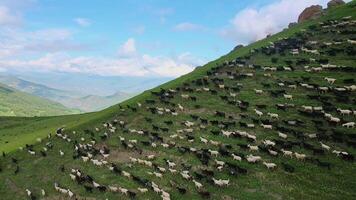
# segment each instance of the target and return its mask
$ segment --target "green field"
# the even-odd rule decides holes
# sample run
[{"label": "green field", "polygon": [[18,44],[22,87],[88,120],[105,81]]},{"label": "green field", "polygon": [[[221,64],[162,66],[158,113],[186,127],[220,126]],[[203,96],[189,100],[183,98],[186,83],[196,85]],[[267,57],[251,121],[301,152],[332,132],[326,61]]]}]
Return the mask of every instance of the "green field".
[{"label": "green field", "polygon": [[[199,192],[209,192],[211,199],[355,199],[356,195],[355,165],[354,161],[347,161],[331,151],[335,150],[347,152],[354,156],[356,152],[356,128],[344,128],[341,124],[356,121],[356,115],[341,115],[336,108],[356,110],[356,91],[339,92],[335,89],[356,84],[356,44],[351,44],[348,40],[356,41],[356,2],[354,1],[343,6],[331,9],[319,19],[301,24],[262,40],[232,52],[188,74],[100,112],[69,116],[28,118],[8,117],[0,118],[0,151],[6,152],[5,157],[0,157],[0,199],[27,199],[25,189],[30,189],[37,198],[42,199],[40,189],[47,191],[44,199],[65,199],[69,197],[54,190],[54,182],[65,188],[69,188],[80,199],[128,199],[129,196],[118,192],[100,191],[95,188],[90,193],[85,187],[93,187],[92,182],[86,181],[79,183],[70,179],[71,169],[80,169],[83,175],[90,175],[98,184],[106,186],[120,186],[136,193],[136,199],[163,199],[149,187],[154,182],[162,189],[170,194],[171,199],[206,199]],[[109,163],[104,166],[96,166],[75,156],[81,154],[74,150],[74,145],[90,143],[95,140],[94,148],[87,150],[80,148],[80,152],[89,152],[98,160],[104,159]],[[329,123],[327,118],[317,114],[302,114],[302,105],[318,107],[322,106],[324,111],[341,120],[337,125]],[[232,153],[245,157],[250,154],[261,156],[263,161],[277,164],[276,170],[269,170],[261,162],[253,164],[244,159],[237,161],[232,159]],[[244,131],[257,137],[256,141],[249,140],[244,137],[224,136],[220,131]],[[147,180],[149,184],[141,184],[137,179],[125,177],[122,173],[115,173],[109,170],[110,163],[136,177]],[[151,161],[158,167],[151,167],[131,162],[129,157],[145,159],[152,154],[157,157]],[[301,52],[297,55],[291,55],[290,51],[301,46],[318,50],[319,55]],[[282,149],[307,155],[305,161],[283,156]],[[168,171],[161,173],[159,167],[168,168],[165,158],[176,163],[177,175]],[[313,72],[305,70],[320,67],[321,62],[344,67]],[[190,176],[203,185],[201,189],[196,188],[192,180],[185,180],[179,172],[189,171]],[[206,149],[219,150],[219,155],[209,157],[208,162],[203,164]],[[229,180],[229,185],[221,187],[214,185],[212,178]],[[55,136],[55,130],[60,127],[65,127],[64,133],[70,141]],[[111,151],[109,157],[105,159],[97,152],[105,147]],[[49,141],[54,147],[48,149],[45,156],[40,153]],[[259,151],[249,151],[244,145],[259,145]],[[292,104],[285,111],[276,108],[276,104]],[[218,171],[215,159],[226,163],[222,169]],[[263,145],[263,140],[270,140],[276,143],[274,147]],[[102,125],[107,122],[116,128],[114,132]],[[267,112],[279,114],[278,120],[267,116]],[[278,67],[277,71],[264,71],[262,67]],[[273,125],[272,130],[261,128],[262,123]],[[136,189],[140,187],[149,189],[147,193],[142,194]],[[337,79],[334,84],[327,83],[325,77]],[[159,178],[147,172],[160,172],[163,177]],[[288,137],[284,139],[278,136],[278,131],[284,132]],[[261,117],[257,116],[254,109],[258,109],[265,114]],[[273,156],[263,149],[276,151],[279,155]],[[323,93],[318,90],[319,87],[328,87],[328,92]],[[347,26],[331,26],[347,20]],[[313,89],[302,88],[301,83],[312,85]],[[327,151],[322,148],[320,142],[329,146],[331,150]],[[293,100],[284,99],[283,94],[293,95]],[[243,123],[254,124],[254,128],[243,127]],[[187,121],[194,122],[191,128],[183,124]],[[203,174],[203,170],[210,170],[214,175]],[[263,90],[263,94],[257,94],[253,89]],[[30,155],[26,149],[36,152],[36,155]],[[184,131],[177,131],[192,128],[194,132]],[[287,169],[284,164],[291,166],[293,172]],[[36,144],[32,147],[25,148],[26,144]],[[294,71],[282,70],[288,66]],[[309,134],[316,134],[316,138],[310,138]],[[210,141],[206,145],[200,138]],[[185,99],[184,94],[194,98]],[[42,138],[42,142],[36,142],[37,138]],[[121,142],[119,138],[125,138],[125,143]],[[223,113],[219,117],[215,111]],[[143,130],[143,134],[133,130]],[[47,139],[49,132],[53,137]],[[185,108],[179,109],[178,103]],[[329,23],[333,23],[327,27],[322,27]],[[123,121],[125,125],[120,125],[119,121]],[[215,140],[219,145],[212,145]],[[310,44],[310,40],[318,42]],[[17,150],[22,146],[25,150]],[[238,63],[230,62],[237,59]],[[60,157],[60,151],[65,153]],[[127,143],[133,147],[126,147]]]}]

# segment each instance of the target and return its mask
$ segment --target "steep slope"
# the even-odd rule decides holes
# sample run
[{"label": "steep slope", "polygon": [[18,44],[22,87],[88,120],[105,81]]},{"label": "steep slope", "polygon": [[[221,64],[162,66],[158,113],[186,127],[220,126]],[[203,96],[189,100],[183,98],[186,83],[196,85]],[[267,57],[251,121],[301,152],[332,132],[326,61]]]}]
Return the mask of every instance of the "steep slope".
[{"label": "steep slope", "polygon": [[2,84],[0,84],[0,115],[3,116],[47,116],[73,114],[78,113],[77,111],[69,109],[58,103],[57,103],[22,92],[19,91]]},{"label": "steep slope", "polygon": [[[354,161],[356,138],[352,124],[355,120],[355,85],[356,63],[355,56],[356,6],[354,2],[330,10],[318,20],[300,24],[264,40],[239,49],[180,78],[100,112],[53,119],[66,125],[65,129],[37,144],[20,151],[13,151],[0,160],[0,180],[5,184],[0,184],[0,193],[3,199],[26,199],[25,188],[31,190],[33,195],[39,197],[43,188],[49,198],[67,198],[72,191],[77,198],[110,199],[126,199],[135,196],[139,199],[173,199],[283,199],[354,199],[356,186]],[[3,122],[9,126],[4,128],[9,139],[16,137],[10,126],[16,126],[18,132],[21,126],[17,125],[14,118],[6,118]],[[34,119],[24,119],[24,127],[29,127]],[[54,132],[58,124],[48,123],[48,129]],[[51,118],[38,118],[47,123]],[[35,131],[41,122],[31,127]],[[142,194],[139,189],[146,188],[147,192]],[[35,136],[46,137],[45,132]],[[260,157],[261,161],[250,163]]]}]

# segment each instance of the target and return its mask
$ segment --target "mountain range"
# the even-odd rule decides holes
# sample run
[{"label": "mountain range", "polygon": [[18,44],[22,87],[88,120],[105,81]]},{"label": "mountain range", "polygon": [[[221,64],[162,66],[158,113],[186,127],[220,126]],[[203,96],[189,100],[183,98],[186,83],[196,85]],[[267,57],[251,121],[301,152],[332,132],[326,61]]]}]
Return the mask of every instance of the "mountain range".
[{"label": "mountain range", "polygon": [[112,95],[105,96],[95,95],[88,95],[87,93],[78,91],[70,91],[52,88],[45,85],[36,83],[18,78],[19,77],[8,75],[0,75],[0,82],[10,87],[18,90],[32,95],[50,100],[61,104],[70,109],[74,109],[79,110],[82,112],[91,112],[106,108],[118,102],[120,102],[132,96],[132,94],[121,92],[117,92]]}]

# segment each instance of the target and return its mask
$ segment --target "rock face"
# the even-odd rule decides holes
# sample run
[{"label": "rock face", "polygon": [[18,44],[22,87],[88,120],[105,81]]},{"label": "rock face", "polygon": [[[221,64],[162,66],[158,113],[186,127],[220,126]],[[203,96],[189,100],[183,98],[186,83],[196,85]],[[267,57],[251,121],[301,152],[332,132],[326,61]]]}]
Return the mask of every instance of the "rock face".
[{"label": "rock face", "polygon": [[299,15],[298,22],[299,23],[312,19],[316,19],[316,18],[320,17],[323,11],[322,6],[318,5],[313,5],[307,8]]},{"label": "rock face", "polygon": [[295,22],[291,22],[293,23],[289,23],[288,28],[294,27],[294,26],[298,24]]},{"label": "rock face", "polygon": [[327,7],[328,5],[328,9],[329,8],[341,5],[345,4],[346,3],[342,0],[330,0],[332,1],[328,2]]}]

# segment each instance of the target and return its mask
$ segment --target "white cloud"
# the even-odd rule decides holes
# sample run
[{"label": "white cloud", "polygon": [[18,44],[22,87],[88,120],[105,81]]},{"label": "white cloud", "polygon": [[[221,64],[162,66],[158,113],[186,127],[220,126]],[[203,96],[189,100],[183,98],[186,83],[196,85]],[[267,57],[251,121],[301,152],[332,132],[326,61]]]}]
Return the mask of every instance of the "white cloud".
[{"label": "white cloud", "polygon": [[260,8],[247,8],[237,13],[235,16],[230,22],[229,26],[225,28],[221,31],[221,35],[225,38],[230,39],[238,43],[247,44],[254,41],[259,40],[265,37],[269,34],[272,34],[280,31],[284,28],[287,27],[290,22],[295,22],[302,11],[307,7],[313,5],[319,4],[325,6],[329,0],[278,0],[278,1]]},{"label": "white cloud", "polygon": [[0,26],[16,26],[20,24],[21,24],[22,20],[20,15],[17,13],[11,10],[7,7],[5,6],[1,6],[0,4]]},{"label": "white cloud", "polygon": [[203,26],[196,24],[188,22],[182,22],[184,23],[180,23],[173,27],[173,30],[178,31],[192,31],[203,30],[204,28]]},{"label": "white cloud", "polygon": [[75,18],[74,20],[79,26],[86,27],[91,26],[92,23],[91,20],[84,18]]},{"label": "white cloud", "polygon": [[125,57],[132,56],[136,54],[136,44],[135,39],[131,38],[129,38],[125,43],[121,45],[118,52],[119,56]]},{"label": "white cloud", "polygon": [[115,75],[120,76],[148,76],[171,77],[176,77],[191,72],[195,66],[203,64],[203,61],[194,57],[189,53],[184,53],[176,57],[158,56],[153,56],[146,54],[141,54],[137,51],[134,38],[129,38],[120,48],[120,52],[125,53],[125,57],[120,55],[118,58],[94,57],[87,57],[83,56],[79,57],[72,57],[65,53],[50,53],[36,59],[26,60],[12,59],[4,60],[0,60],[0,66],[8,69],[27,70],[50,71],[72,72],[111,76]]}]

